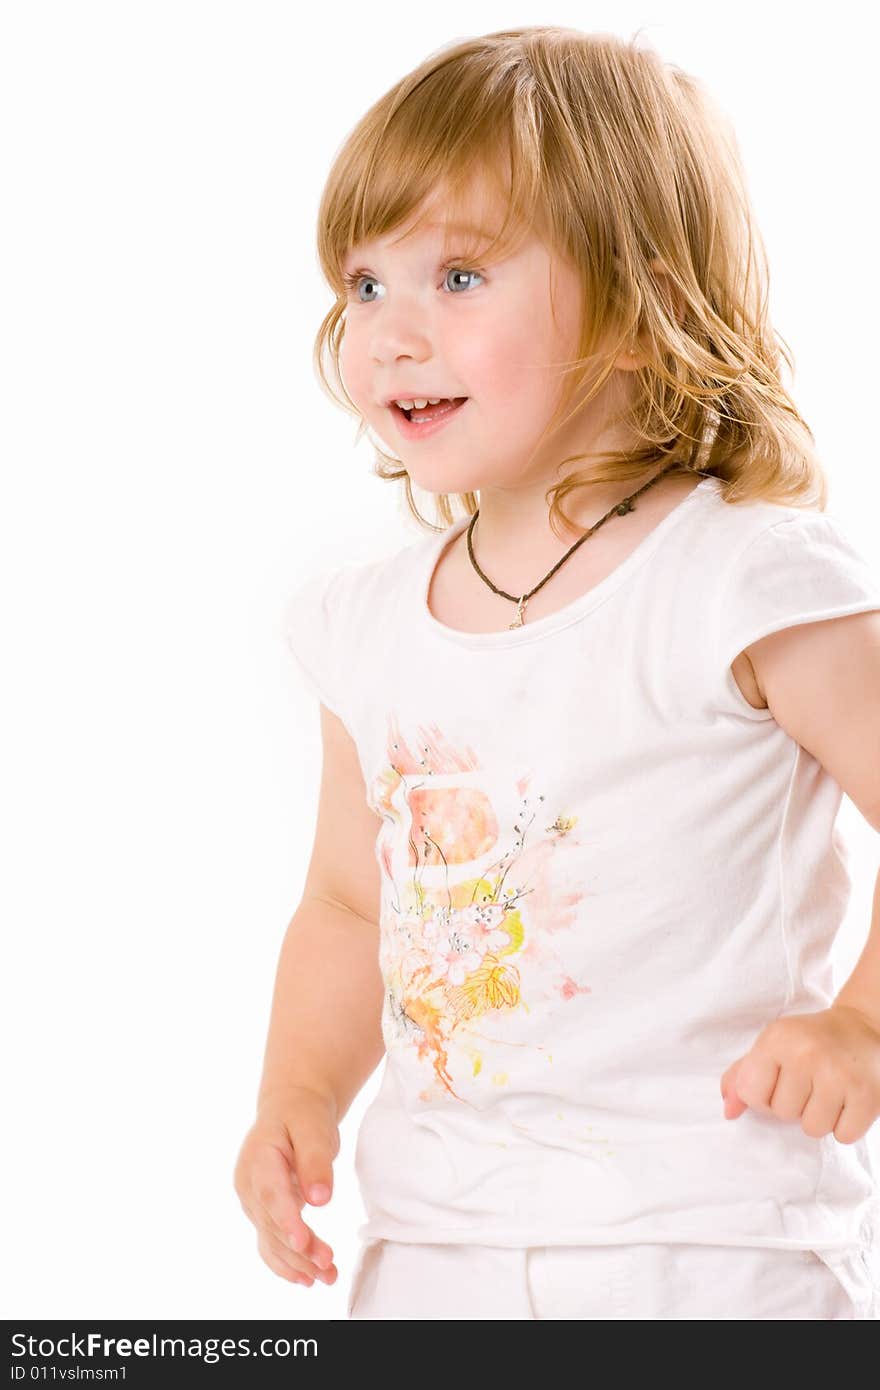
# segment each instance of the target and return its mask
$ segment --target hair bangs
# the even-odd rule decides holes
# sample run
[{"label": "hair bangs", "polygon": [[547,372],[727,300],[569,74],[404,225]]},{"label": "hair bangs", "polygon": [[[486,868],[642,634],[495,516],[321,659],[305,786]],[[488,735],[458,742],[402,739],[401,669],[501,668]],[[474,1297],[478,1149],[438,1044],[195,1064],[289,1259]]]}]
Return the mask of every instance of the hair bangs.
[{"label": "hair bangs", "polygon": [[343,293],[342,264],[354,248],[402,230],[400,240],[416,235],[430,224],[437,224],[444,233],[443,250],[490,264],[509,255],[541,225],[539,160],[537,147],[524,159],[523,140],[512,141],[510,103],[501,92],[475,110],[478,92],[471,92],[471,101],[457,102],[439,132],[430,118],[443,95],[434,90],[443,76],[442,70],[420,84],[379,124],[365,132],[340,162],[327,186],[319,217],[318,254],[325,277],[337,294]]}]

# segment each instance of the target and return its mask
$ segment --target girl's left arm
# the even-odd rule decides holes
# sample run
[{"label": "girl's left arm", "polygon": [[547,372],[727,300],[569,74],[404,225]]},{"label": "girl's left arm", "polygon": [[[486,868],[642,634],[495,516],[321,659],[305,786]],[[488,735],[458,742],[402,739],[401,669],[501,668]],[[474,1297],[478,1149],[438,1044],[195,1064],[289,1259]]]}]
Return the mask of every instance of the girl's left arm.
[{"label": "girl's left arm", "polygon": [[[750,1106],[785,1121],[799,1120],[805,1132],[816,1137],[833,1132],[840,1142],[851,1143],[862,1137],[880,1115],[880,876],[878,872],[869,937],[854,970],[829,1009],[805,1015],[785,1016],[772,1021],[759,1035],[750,1051],[730,1065],[720,1080],[726,1118],[735,1119]],[[776,722],[824,766],[874,829],[880,832],[880,611],[874,610],[785,628],[746,647],[759,688]]]}]

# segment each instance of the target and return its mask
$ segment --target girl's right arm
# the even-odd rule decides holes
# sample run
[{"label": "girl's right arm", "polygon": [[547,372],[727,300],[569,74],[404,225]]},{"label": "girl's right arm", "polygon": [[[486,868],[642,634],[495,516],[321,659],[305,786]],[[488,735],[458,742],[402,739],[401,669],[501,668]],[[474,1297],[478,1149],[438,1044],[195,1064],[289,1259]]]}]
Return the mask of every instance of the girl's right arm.
[{"label": "girl's right arm", "polygon": [[[292,1281],[312,1283],[315,1276],[335,1280],[331,1250],[301,1219],[303,1204],[328,1201],[332,1188],[332,1162],[340,1148],[338,1124],[384,1054],[381,1020],[384,987],[379,966],[380,881],[374,851],[378,823],[367,803],[356,747],[339,718],[321,705],[323,763],[315,839],[300,903],[289,925],[280,952],[255,1123],[246,1137],[236,1163],[234,1184],[243,1208],[257,1229],[259,1253],[273,1271]],[[314,1185],[324,1185],[327,1196],[311,1197]]]}]

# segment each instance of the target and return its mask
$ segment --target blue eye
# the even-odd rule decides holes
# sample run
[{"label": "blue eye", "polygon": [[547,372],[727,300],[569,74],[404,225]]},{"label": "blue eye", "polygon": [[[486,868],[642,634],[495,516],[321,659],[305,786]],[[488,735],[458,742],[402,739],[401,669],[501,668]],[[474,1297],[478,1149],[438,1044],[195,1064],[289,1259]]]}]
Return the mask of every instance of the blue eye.
[{"label": "blue eye", "polygon": [[445,282],[445,275],[451,272],[456,275],[467,276],[472,276],[476,275],[478,278],[482,278],[481,274],[479,271],[467,269],[460,269],[456,267],[444,268],[444,284]]},{"label": "blue eye", "polygon": [[[362,281],[371,282],[381,284],[368,270],[358,270],[351,273],[343,274],[343,280],[348,294],[356,294]],[[444,288],[446,284],[446,277],[451,273],[459,276],[483,278],[483,273],[475,269],[463,269],[457,265],[449,264],[442,267],[443,280]],[[358,299],[357,302],[361,303],[374,302]],[[446,291],[451,294],[456,291]],[[465,285],[466,290],[469,285]]]}]

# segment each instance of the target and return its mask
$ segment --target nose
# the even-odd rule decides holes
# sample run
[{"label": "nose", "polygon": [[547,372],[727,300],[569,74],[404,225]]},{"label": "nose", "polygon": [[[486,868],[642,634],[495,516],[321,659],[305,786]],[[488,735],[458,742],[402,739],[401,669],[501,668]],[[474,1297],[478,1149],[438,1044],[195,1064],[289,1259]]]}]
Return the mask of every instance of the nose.
[{"label": "nose", "polygon": [[425,362],[432,354],[431,335],[425,320],[425,310],[403,297],[392,304],[386,301],[376,315],[371,329],[370,348],[372,359],[378,365],[404,359],[411,359],[415,362]]},{"label": "nose", "polygon": [[401,336],[393,337],[385,335],[380,339],[374,341],[372,347],[372,360],[377,367],[401,361],[411,361],[415,363],[423,363],[429,360],[432,354],[427,344],[418,342],[412,337],[405,339]]}]

